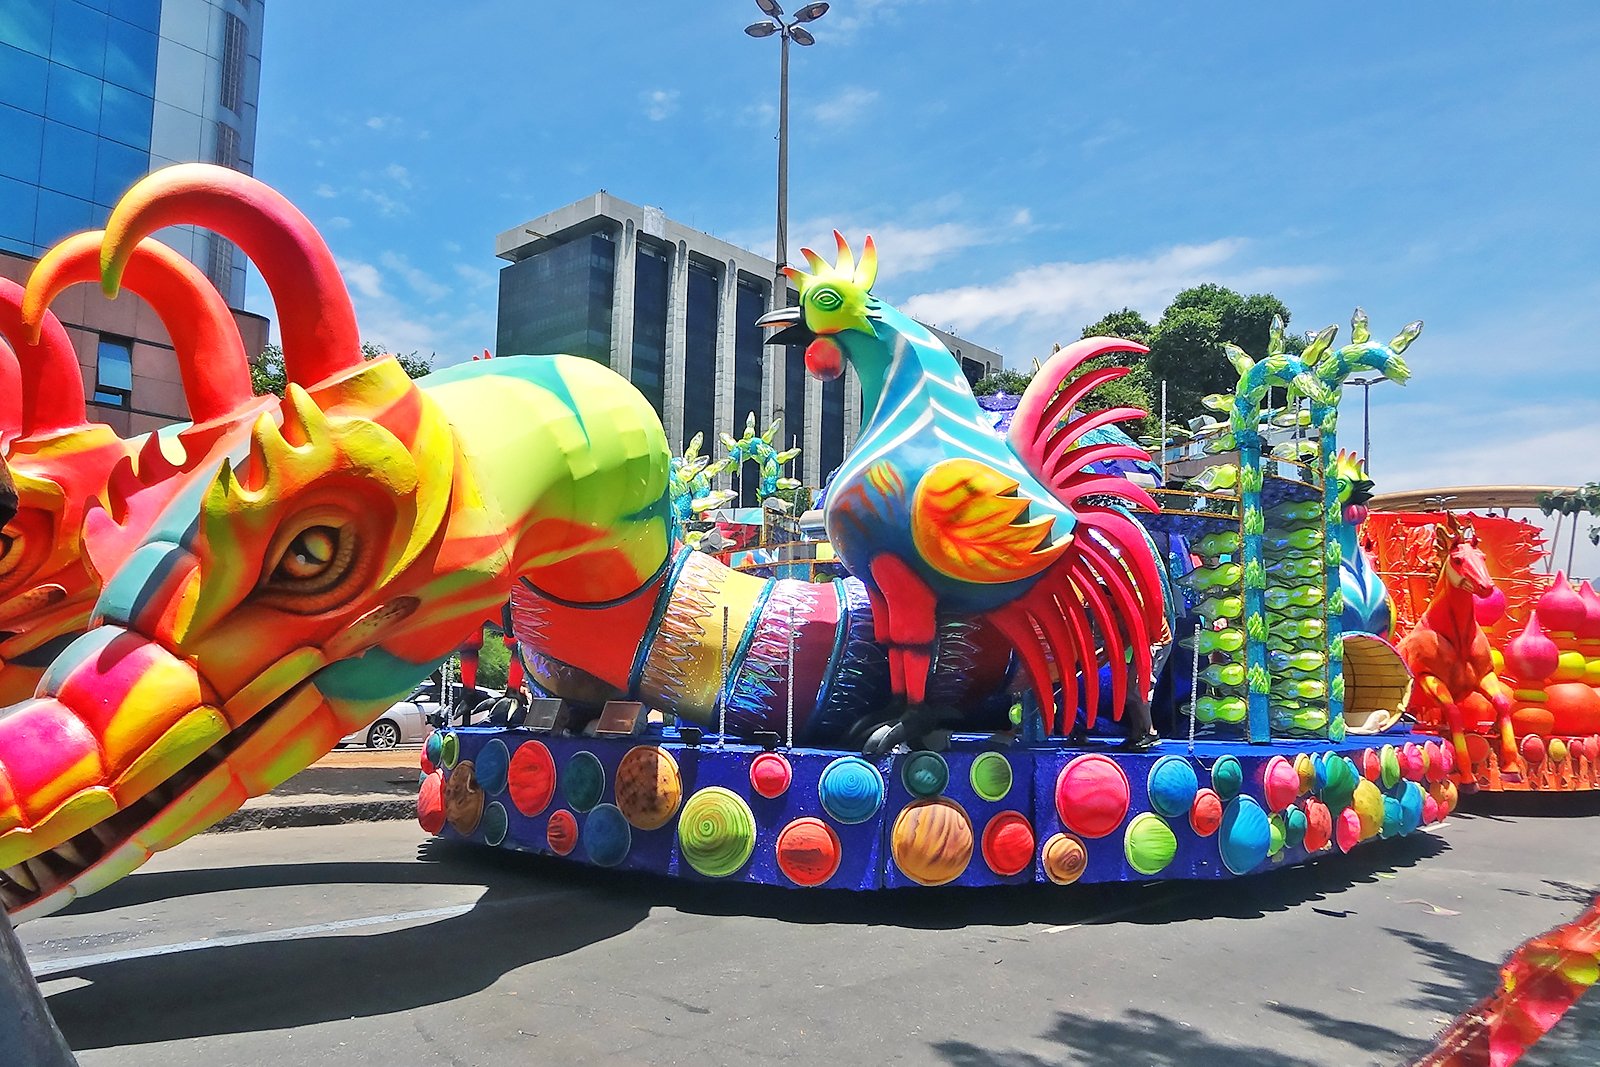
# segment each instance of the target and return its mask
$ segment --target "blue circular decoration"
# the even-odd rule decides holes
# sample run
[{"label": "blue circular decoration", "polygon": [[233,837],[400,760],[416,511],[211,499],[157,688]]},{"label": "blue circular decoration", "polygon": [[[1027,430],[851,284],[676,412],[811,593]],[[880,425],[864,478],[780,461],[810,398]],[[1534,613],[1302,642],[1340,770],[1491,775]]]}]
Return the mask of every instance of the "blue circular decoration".
[{"label": "blue circular decoration", "polygon": [[583,825],[579,839],[589,860],[597,865],[609,867],[621,863],[631,849],[631,828],[617,805],[599,804],[589,813]]},{"label": "blue circular decoration", "polygon": [[949,769],[943,757],[933,751],[919,751],[908,756],[902,764],[901,777],[906,790],[918,798],[935,798],[942,793],[949,781]]},{"label": "blue circular decoration", "polygon": [[492,738],[480,749],[475,762],[475,773],[480,786],[486,794],[491,796],[500,794],[506,789],[510,759],[510,753],[503,741],[498,738]]},{"label": "blue circular decoration", "polygon": [[885,789],[883,779],[875,766],[858,756],[846,756],[835,760],[824,769],[818,787],[820,800],[826,812],[836,820],[845,824],[859,824],[875,816],[884,801]]},{"label": "blue circular decoration", "polygon": [[1423,819],[1425,795],[1420,784],[1408,780],[1403,794],[1399,799],[1401,814],[1400,834],[1411,834],[1420,827]]},{"label": "blue circular decoration", "polygon": [[442,765],[443,733],[436,729],[428,735],[425,744],[425,754],[428,761],[435,769]]},{"label": "blue circular decoration", "polygon": [[1187,816],[1199,788],[1197,776],[1189,761],[1177,755],[1166,755],[1157,760],[1150,770],[1147,789],[1151,806],[1160,815],[1173,819]]},{"label": "blue circular decoration", "polygon": [[1327,765],[1325,759],[1313,757],[1314,780],[1313,791],[1320,796],[1327,783]]},{"label": "blue circular decoration", "polygon": [[599,760],[592,752],[578,751],[560,771],[560,781],[563,794],[570,806],[580,812],[587,812],[598,803],[604,791],[605,779],[604,769]]},{"label": "blue circular decoration", "polygon": [[1286,843],[1289,848],[1298,848],[1303,844],[1308,824],[1308,818],[1304,810],[1297,808],[1290,808],[1284,816],[1286,829]]},{"label": "blue circular decoration", "polygon": [[506,810],[499,802],[492,802],[485,809],[480,824],[486,845],[497,846],[503,842],[507,834],[509,822]]},{"label": "blue circular decoration", "polygon": [[1268,815],[1254,799],[1248,796],[1240,796],[1233,799],[1225,808],[1218,834],[1219,852],[1224,863],[1234,875],[1244,875],[1254,870],[1266,860],[1271,842],[1271,827]]},{"label": "blue circular decoration", "polygon": [[1393,797],[1383,797],[1383,817],[1379,835],[1383,838],[1390,838],[1396,836],[1402,832],[1403,814],[1401,802]]},{"label": "blue circular decoration", "polygon": [[1241,765],[1235,757],[1229,755],[1218,758],[1211,770],[1213,788],[1225,802],[1239,795],[1243,782],[1243,774]]}]

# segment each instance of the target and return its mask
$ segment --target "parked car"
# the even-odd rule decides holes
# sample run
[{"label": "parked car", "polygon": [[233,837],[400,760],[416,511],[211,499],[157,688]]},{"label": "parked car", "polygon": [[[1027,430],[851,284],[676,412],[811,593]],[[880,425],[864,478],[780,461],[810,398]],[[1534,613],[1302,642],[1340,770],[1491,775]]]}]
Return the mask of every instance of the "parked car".
[{"label": "parked car", "polygon": [[[389,749],[401,744],[421,743],[434,727],[443,723],[443,715],[448,709],[442,707],[439,696],[439,682],[430,679],[417,687],[406,699],[396,703],[384,712],[368,727],[355,731],[341,739],[339,745],[362,745],[374,749]],[[480,700],[471,717],[471,725],[479,725],[487,721],[489,700],[504,694],[499,690],[480,688]]]}]

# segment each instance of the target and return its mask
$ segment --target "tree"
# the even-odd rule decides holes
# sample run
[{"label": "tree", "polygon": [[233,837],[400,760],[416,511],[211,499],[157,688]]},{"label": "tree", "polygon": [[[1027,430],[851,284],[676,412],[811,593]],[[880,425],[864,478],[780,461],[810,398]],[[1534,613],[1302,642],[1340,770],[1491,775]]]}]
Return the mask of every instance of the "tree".
[{"label": "tree", "polygon": [[[252,388],[257,396],[270,394],[282,397],[285,392],[287,381],[281,346],[269,343],[264,347],[260,356],[251,365]],[[432,372],[436,353],[424,358],[414,351],[409,354],[397,354],[395,358],[410,377],[414,379],[422,377]],[[371,342],[362,342],[362,352],[365,359],[371,360],[385,354],[379,346]]]},{"label": "tree", "polygon": [[[1148,413],[1138,424],[1124,423],[1122,428],[1135,438],[1155,434],[1159,426],[1159,413],[1146,357],[1138,353],[1111,353],[1087,361],[1072,378],[1106,366],[1117,365],[1130,367],[1130,372],[1122,378],[1100,386],[1084,399],[1080,409],[1090,412],[1116,407],[1135,407]],[[1147,345],[1154,329],[1138,311],[1124,307],[1083,328],[1081,336],[1085,338],[1099,336],[1117,337]]]},{"label": "tree", "polygon": [[1209,283],[1185,289],[1176,295],[1150,334],[1148,366],[1157,393],[1160,381],[1167,381],[1169,418],[1181,422],[1206,412],[1201,400],[1207,394],[1233,391],[1238,376],[1224,356],[1223,344],[1231,342],[1257,358],[1265,355],[1272,319],[1279,316],[1287,325],[1291,314],[1281,300],[1270,294],[1243,296],[1223,286]]},{"label": "tree", "polygon": [[1025,373],[1002,369],[979,380],[973,387],[973,395],[981,397],[1003,392],[1012,395],[1020,395],[1026,388],[1032,377],[1032,372]]}]

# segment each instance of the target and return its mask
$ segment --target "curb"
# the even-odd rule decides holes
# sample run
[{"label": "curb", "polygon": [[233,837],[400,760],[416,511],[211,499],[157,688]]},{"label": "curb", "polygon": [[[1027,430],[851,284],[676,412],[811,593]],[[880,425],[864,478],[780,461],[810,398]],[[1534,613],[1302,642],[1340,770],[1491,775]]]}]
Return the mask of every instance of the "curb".
[{"label": "curb", "polygon": [[417,810],[414,796],[353,801],[333,801],[326,803],[283,805],[268,805],[237,810],[206,830],[211,833],[334,825],[347,823],[415,819]]}]

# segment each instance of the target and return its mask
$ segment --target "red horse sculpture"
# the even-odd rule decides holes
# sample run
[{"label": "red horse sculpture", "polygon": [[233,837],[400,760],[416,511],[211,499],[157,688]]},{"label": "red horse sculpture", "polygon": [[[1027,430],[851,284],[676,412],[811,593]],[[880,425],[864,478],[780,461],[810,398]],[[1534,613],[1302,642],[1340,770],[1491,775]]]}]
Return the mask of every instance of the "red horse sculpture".
[{"label": "red horse sculpture", "polygon": [[1447,727],[1456,752],[1455,781],[1468,790],[1477,786],[1465,740],[1466,727],[1485,721],[1492,711],[1500,741],[1501,776],[1517,781],[1523,775],[1510,715],[1513,692],[1494,672],[1488,639],[1475,618],[1473,599],[1491,594],[1495,588],[1473,529],[1459,525],[1452,514],[1437,530],[1443,565],[1432,599],[1415,628],[1398,645],[1399,653],[1416,678],[1409,710],[1423,723]]}]

